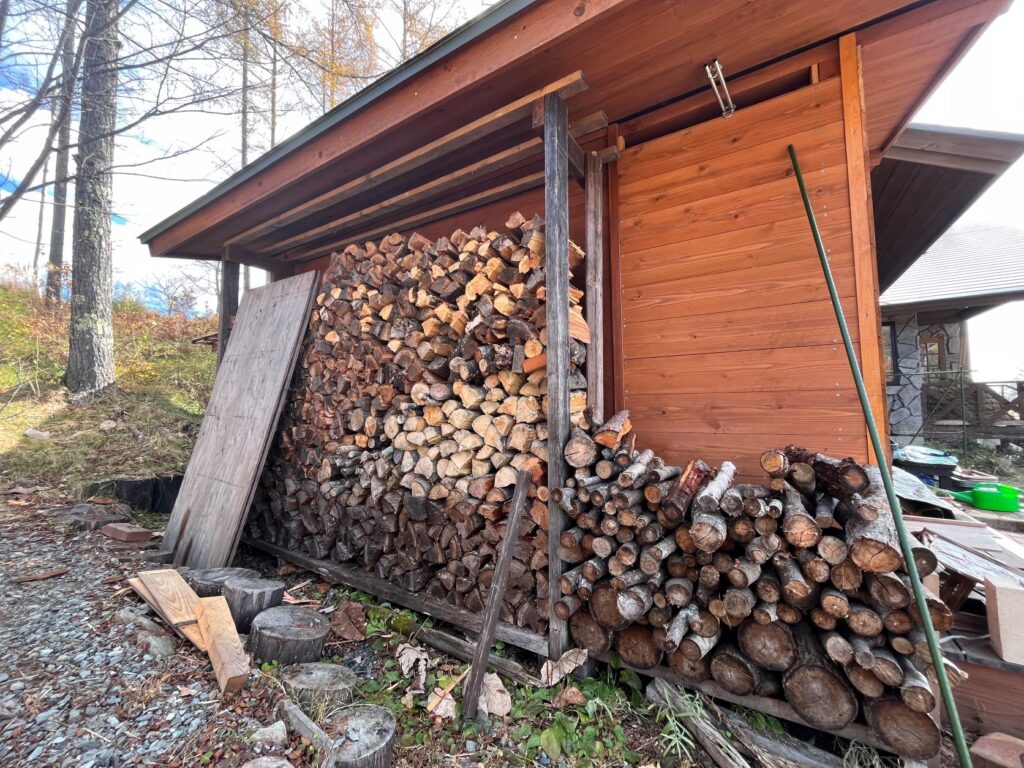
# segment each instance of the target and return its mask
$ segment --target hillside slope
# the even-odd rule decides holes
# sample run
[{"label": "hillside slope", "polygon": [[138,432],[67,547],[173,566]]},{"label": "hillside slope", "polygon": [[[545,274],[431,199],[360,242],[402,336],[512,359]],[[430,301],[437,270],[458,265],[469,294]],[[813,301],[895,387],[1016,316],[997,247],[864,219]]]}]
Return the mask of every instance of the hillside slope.
[{"label": "hillside slope", "polygon": [[115,301],[114,322],[117,389],[86,402],[74,402],[60,382],[67,355],[68,307],[50,308],[30,291],[16,286],[0,285],[0,490],[13,485],[43,485],[58,493],[79,495],[89,482],[118,475],[143,475],[184,470],[214,380],[216,356],[208,347],[192,345],[189,340],[216,329],[216,318],[166,317],[150,311],[132,300]]}]

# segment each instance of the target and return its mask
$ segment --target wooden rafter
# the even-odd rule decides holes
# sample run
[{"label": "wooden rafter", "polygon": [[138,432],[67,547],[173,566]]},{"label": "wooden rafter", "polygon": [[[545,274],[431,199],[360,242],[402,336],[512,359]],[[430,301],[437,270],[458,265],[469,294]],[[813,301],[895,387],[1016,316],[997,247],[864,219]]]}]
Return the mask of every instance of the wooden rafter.
[{"label": "wooden rafter", "polygon": [[455,152],[467,144],[487,136],[532,114],[533,106],[536,101],[552,94],[567,98],[586,90],[587,84],[581,72],[577,71],[521,98],[372,171],[271,218],[231,238],[226,244],[235,245],[250,243],[268,236],[276,230],[330,207],[355,194],[362,194],[402,175]]},{"label": "wooden rafter", "polygon": [[351,243],[376,238],[396,231],[400,231],[425,224],[438,219],[455,214],[544,185],[544,172],[538,172],[507,183],[442,205],[427,211],[409,216],[399,220],[383,223],[359,232],[347,233],[329,243],[309,247],[285,255],[283,260],[295,263],[307,261],[328,255],[334,251]]}]

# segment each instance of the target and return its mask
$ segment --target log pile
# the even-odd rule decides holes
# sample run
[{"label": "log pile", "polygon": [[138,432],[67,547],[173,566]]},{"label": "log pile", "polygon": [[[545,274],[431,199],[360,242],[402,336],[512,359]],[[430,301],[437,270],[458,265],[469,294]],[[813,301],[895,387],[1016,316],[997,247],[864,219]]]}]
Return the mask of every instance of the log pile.
[{"label": "log pile", "polygon": [[[507,235],[479,228],[434,241],[418,236],[390,235],[378,243],[354,244],[332,257],[313,311],[303,355],[278,436],[250,518],[250,534],[315,557],[356,564],[393,583],[474,612],[482,610],[518,469],[532,474],[528,514],[523,518],[500,619],[542,633],[547,628],[546,359],[544,237],[543,220],[514,214],[507,223]],[[573,424],[584,425],[585,380],[580,372],[590,335],[580,306],[582,291],[570,289],[571,409]],[[571,245],[571,268],[584,254]]]},{"label": "log pile", "polygon": [[[783,697],[806,722],[827,730],[841,730],[861,714],[878,736],[901,755],[923,759],[939,751],[939,730],[930,716],[935,701],[927,683],[931,662],[878,469],[794,447],[767,451],[760,460],[768,480],[763,484],[737,482],[737,467],[727,461],[715,470],[697,459],[683,467],[667,465],[649,450],[641,450],[624,411],[590,433],[574,430],[564,454],[575,471],[566,486],[551,493],[574,523],[561,537],[559,554],[565,563],[556,614],[568,620],[576,644],[599,656],[614,649],[626,664],[643,670],[665,663],[690,684],[710,679],[734,695]],[[928,603],[936,630],[950,629],[953,614],[933,595]],[[935,563],[922,549],[918,567]]]}]

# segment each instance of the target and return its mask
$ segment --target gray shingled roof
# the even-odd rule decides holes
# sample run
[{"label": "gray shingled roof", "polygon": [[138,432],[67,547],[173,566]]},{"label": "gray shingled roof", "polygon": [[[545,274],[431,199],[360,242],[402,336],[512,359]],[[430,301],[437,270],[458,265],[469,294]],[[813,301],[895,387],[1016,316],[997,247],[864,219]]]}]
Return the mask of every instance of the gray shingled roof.
[{"label": "gray shingled roof", "polygon": [[889,306],[985,297],[1024,292],[1024,229],[1011,226],[990,224],[978,224],[952,228],[945,233],[880,296],[881,306]]}]

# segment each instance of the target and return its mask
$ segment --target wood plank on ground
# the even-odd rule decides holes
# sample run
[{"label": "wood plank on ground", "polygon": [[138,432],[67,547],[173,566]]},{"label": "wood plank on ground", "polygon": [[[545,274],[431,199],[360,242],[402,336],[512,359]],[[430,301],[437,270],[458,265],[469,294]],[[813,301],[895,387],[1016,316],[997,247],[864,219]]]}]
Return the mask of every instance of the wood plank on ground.
[{"label": "wood plank on ground", "polygon": [[163,542],[174,551],[174,563],[196,568],[225,567],[231,562],[273,434],[281,413],[318,280],[318,272],[309,272],[248,291],[243,298],[186,473]]},{"label": "wood plank on ground", "polygon": [[236,692],[243,687],[249,675],[249,662],[236,629],[228,604],[222,595],[197,599],[196,611],[198,625],[206,642],[210,659],[222,694]]},{"label": "wood plank on ground", "polygon": [[[164,602],[153,593],[141,577],[142,573],[158,574],[165,571],[150,571],[148,572],[141,572],[134,578],[127,579],[128,584],[160,617],[175,633],[191,642],[200,650],[205,652],[207,648],[206,643],[194,619],[194,608],[192,615],[194,620],[183,623],[176,623],[164,608]],[[154,576],[150,578],[150,584],[155,580],[173,582],[173,577],[169,578]],[[177,572],[171,571],[177,575],[185,589],[190,589]],[[181,592],[181,584],[171,588]],[[187,595],[181,599],[188,600]]]}]

